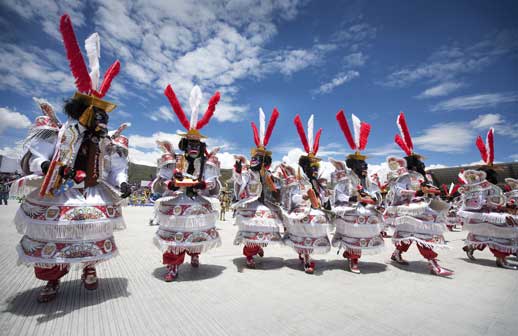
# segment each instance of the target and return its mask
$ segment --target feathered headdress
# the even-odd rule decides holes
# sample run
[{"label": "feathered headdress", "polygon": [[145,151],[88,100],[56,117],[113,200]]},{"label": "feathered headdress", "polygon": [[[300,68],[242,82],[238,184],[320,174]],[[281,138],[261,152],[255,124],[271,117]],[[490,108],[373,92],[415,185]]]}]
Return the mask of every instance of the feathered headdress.
[{"label": "feathered headdress", "polygon": [[158,167],[160,168],[168,164],[172,163],[176,163],[176,159],[174,151],[174,148],[171,142],[164,140],[157,140],[156,142],[159,147],[163,153],[161,157],[158,161]]},{"label": "feathered headdress", "polygon": [[315,116],[311,115],[308,121],[307,128],[307,137],[301,120],[300,115],[297,114],[294,120],[294,122],[302,144],[309,158],[315,160],[321,160],[315,156],[318,153],[320,137],[322,132],[322,128],[319,128],[313,140],[314,122],[314,117]]},{"label": "feathered headdress", "polygon": [[129,123],[124,123],[119,126],[115,131],[109,133],[110,136],[114,144],[123,148],[127,150],[129,146],[129,141],[127,137],[122,135],[122,132],[127,128],[131,126],[131,123],[127,122]]},{"label": "feathered headdress", "polygon": [[354,130],[354,137],[353,137],[343,110],[341,110],[336,114],[336,118],[343,133],[351,149],[356,151],[354,152],[356,153],[348,155],[348,159],[349,158],[360,160],[365,160],[366,156],[360,154],[360,151],[364,150],[367,144],[371,128],[370,124],[362,121],[353,114],[352,113],[352,118]]},{"label": "feathered headdress", "polygon": [[272,155],[272,152],[265,149],[268,144],[272,134],[278,118],[280,114],[276,108],[274,108],[266,128],[266,120],[264,111],[259,107],[259,130],[254,122],[251,122],[251,126],[253,131],[254,137],[254,141],[256,148],[251,148],[251,155],[253,156],[259,153],[270,156]]},{"label": "feathered headdress", "polygon": [[196,85],[192,89],[190,95],[189,102],[191,109],[191,114],[190,121],[187,117],[181,106],[170,84],[165,89],[164,94],[168,99],[176,115],[181,123],[188,132],[180,135],[190,139],[196,139],[205,138],[205,136],[201,135],[199,131],[208,124],[215,111],[216,106],[220,99],[220,94],[217,90],[216,92],[209,101],[207,109],[203,115],[202,119],[198,120],[199,113],[199,109],[202,99],[202,93],[200,87]]},{"label": "feathered headdress", "polygon": [[99,64],[100,52],[100,39],[97,33],[92,34],[85,42],[85,47],[89,61],[91,72],[89,73],[75,35],[71,20],[68,14],[64,14],[60,20],[60,30],[65,48],[66,53],[71,71],[75,79],[75,84],[78,91],[73,98],[79,100],[84,101],[89,107],[81,117],[80,121],[84,124],[91,123],[93,118],[92,107],[97,107],[107,112],[111,112],[116,106],[115,104],[102,100],[110,88],[113,78],[117,76],[120,70],[120,62],[117,60],[109,67],[105,74],[101,84],[99,87],[100,68]]},{"label": "feathered headdress", "polygon": [[449,187],[449,188],[445,185],[447,184],[442,184],[442,188],[444,193],[447,197],[453,197],[453,196],[458,190],[461,186],[461,184],[456,183],[458,184],[451,183]]},{"label": "feathered headdress", "polygon": [[397,119],[397,124],[400,131],[401,136],[400,134],[395,135],[395,141],[398,146],[403,150],[407,156],[415,156],[420,158],[424,158],[421,155],[417,154],[413,151],[413,144],[412,140],[407,123],[406,122],[405,116],[403,112],[400,112]]},{"label": "feathered headdress", "polygon": [[485,144],[481,136],[478,136],[476,140],[476,145],[479,150],[482,159],[485,163],[485,164],[489,166],[493,166],[494,158],[494,129],[490,128],[487,134],[486,138],[486,142]]}]

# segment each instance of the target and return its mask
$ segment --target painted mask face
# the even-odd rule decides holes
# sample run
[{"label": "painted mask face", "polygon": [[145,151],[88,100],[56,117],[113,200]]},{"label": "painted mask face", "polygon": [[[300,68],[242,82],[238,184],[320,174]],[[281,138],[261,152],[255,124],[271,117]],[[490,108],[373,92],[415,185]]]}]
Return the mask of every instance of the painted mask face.
[{"label": "painted mask face", "polygon": [[93,129],[94,132],[97,136],[102,138],[107,136],[108,130],[107,126],[109,118],[108,114],[104,111],[100,109],[94,108],[95,112],[94,122]]},{"label": "painted mask face", "polygon": [[201,149],[201,142],[198,140],[189,139],[187,143],[186,154],[192,158],[196,158],[199,157]]},{"label": "painted mask face", "polygon": [[318,178],[318,175],[320,166],[319,162],[312,162],[310,166],[310,170],[309,174],[311,177]]},{"label": "painted mask face", "polygon": [[265,156],[259,155],[253,155],[250,161],[250,168],[254,171],[260,171],[263,165],[264,157]]}]

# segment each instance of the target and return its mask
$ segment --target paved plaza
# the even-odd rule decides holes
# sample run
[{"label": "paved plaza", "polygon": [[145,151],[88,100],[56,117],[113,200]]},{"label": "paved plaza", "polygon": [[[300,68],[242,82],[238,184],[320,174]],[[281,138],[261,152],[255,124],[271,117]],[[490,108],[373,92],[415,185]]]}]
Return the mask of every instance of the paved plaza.
[{"label": "paved plaza", "polygon": [[269,247],[265,249],[265,257],[258,260],[256,270],[247,269],[240,248],[232,244],[236,229],[232,221],[219,222],[218,227],[223,243],[222,247],[202,255],[200,268],[194,269],[187,263],[180,267],[179,279],[171,284],[162,280],[165,269],[161,264],[161,252],[151,243],[156,227],[147,225],[152,213],[152,207],[126,207],[124,213],[128,229],[115,235],[121,253],[118,257],[98,267],[99,287],[98,291],[87,291],[80,284],[80,271],[74,270],[64,277],[58,298],[49,304],[37,304],[36,298],[44,282],[35,279],[32,268],[16,265],[17,256],[15,247],[20,237],[12,222],[18,204],[11,202],[8,207],[0,207],[0,271],[0,335],[203,335],[398,335],[516,335],[518,328],[518,272],[497,268],[490,252],[477,253],[478,262],[469,262],[461,249],[465,233],[447,233],[450,249],[439,255],[441,264],[457,272],[451,279],[430,275],[426,263],[412,247],[406,257],[412,264],[406,267],[392,265],[389,260],[393,245],[387,240],[384,254],[362,258],[360,276],[345,271],[345,260],[334,249],[326,255],[316,256],[316,274],[308,275],[303,272],[295,253],[289,248]]}]

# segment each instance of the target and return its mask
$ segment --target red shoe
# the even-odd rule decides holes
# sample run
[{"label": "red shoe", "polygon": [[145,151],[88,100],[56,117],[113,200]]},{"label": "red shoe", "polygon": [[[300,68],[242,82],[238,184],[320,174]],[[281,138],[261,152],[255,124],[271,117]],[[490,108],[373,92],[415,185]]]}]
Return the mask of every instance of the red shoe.
[{"label": "red shoe", "polygon": [[248,267],[249,268],[254,269],[256,268],[256,264],[253,258],[254,257],[247,257],[246,259],[246,263]]},{"label": "red shoe", "polygon": [[264,257],[264,252],[263,248],[260,248],[258,252],[258,254],[260,257]]},{"label": "red shoe", "polygon": [[191,266],[196,268],[199,267],[200,264],[199,259],[199,254],[193,254],[191,257]]},{"label": "red shoe", "polygon": [[57,297],[57,294],[59,287],[60,280],[54,280],[52,281],[48,281],[46,285],[42,289],[39,294],[37,300],[40,303],[45,303],[49,302],[53,300]]},{"label": "red shoe", "polygon": [[348,265],[351,272],[356,274],[360,274],[359,264],[358,259],[355,259],[351,258],[349,259],[348,260]]},{"label": "red shoe", "polygon": [[431,273],[435,275],[447,277],[453,275],[454,273],[453,271],[442,267],[438,264],[437,259],[430,259],[429,261],[429,265]]},{"label": "red shoe", "polygon": [[96,275],[96,271],[94,266],[87,266],[83,268],[83,269],[82,279],[85,289],[90,290],[96,290],[98,287],[98,280]]},{"label": "red shoe", "polygon": [[309,274],[313,274],[314,272],[315,267],[315,263],[314,262],[304,263],[304,269],[305,273]]},{"label": "red shoe", "polygon": [[177,266],[175,265],[169,265],[168,264],[167,269],[168,270],[164,277],[164,281],[167,282],[171,282],[176,278],[177,274]]},{"label": "red shoe", "polygon": [[396,249],[393,253],[391,257],[391,260],[396,262],[401,265],[409,265],[409,263],[405,260],[404,260],[402,256],[402,252]]}]

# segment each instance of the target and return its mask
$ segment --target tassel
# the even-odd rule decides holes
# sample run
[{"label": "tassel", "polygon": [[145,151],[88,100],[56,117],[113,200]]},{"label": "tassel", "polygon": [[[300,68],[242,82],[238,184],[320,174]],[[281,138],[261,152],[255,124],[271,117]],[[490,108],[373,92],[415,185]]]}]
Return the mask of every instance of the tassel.
[{"label": "tassel", "polygon": [[310,153],[310,150],[308,142],[300,116],[297,114],[294,120],[295,125],[301,141],[306,152],[306,153]]},{"label": "tassel", "polygon": [[186,130],[189,130],[189,125],[190,127],[189,121],[186,116],[171,86],[172,85],[168,85],[165,90],[164,93],[165,95],[168,99],[173,109],[179,120]]},{"label": "tassel", "polygon": [[341,110],[336,114],[336,118],[343,133],[351,149],[354,150],[357,148],[350,130],[343,110]]},{"label": "tassel", "polygon": [[254,122],[251,122],[251,126],[253,130],[254,136],[254,141],[256,145],[256,147],[260,147],[261,145],[261,144],[257,127]]},{"label": "tassel", "polygon": [[317,132],[315,136],[315,139],[313,147],[313,153],[316,155],[318,153],[319,147],[319,143],[322,131],[322,128],[320,128]]},{"label": "tassel", "polygon": [[410,149],[408,148],[406,144],[400,136],[398,133],[395,137],[395,141],[406,154],[408,156],[410,156],[412,153]]},{"label": "tassel", "polygon": [[196,125],[196,129],[200,130],[201,129],[207,125],[212,117],[215,111],[216,106],[220,100],[220,95],[219,91],[215,91],[217,92],[212,96],[210,100],[206,111],[203,116],[201,120],[198,121]]},{"label": "tassel", "polygon": [[67,13],[60,18],[60,29],[71,71],[75,79],[75,83],[78,91],[89,94],[92,89],[91,79],[77,41],[69,15]]},{"label": "tassel", "polygon": [[119,74],[120,68],[120,63],[117,59],[105,73],[99,92],[95,94],[100,98],[102,98],[105,96],[109,89],[111,85],[112,80]]},{"label": "tassel", "polygon": [[483,160],[486,164],[488,160],[488,155],[486,147],[483,140],[482,140],[481,136],[478,136],[476,140],[476,145],[479,150],[481,157],[482,161]]},{"label": "tassel", "polygon": [[266,147],[269,142],[271,136],[274,128],[276,124],[278,118],[280,114],[277,109],[278,108],[274,108],[272,115],[270,118],[264,137],[263,144]]},{"label": "tassel", "polygon": [[406,145],[410,151],[411,153],[413,150],[413,145],[412,140],[406,121],[405,116],[403,112],[400,112],[400,113],[397,119],[397,123],[401,133],[404,139],[404,141]]},{"label": "tassel", "polygon": [[362,121],[360,129],[359,150],[364,150],[367,144],[371,128],[370,124],[363,122]]},{"label": "tassel", "polygon": [[490,129],[488,132],[486,141],[487,147],[487,164],[492,165],[494,161],[494,130],[495,129],[491,128]]}]

